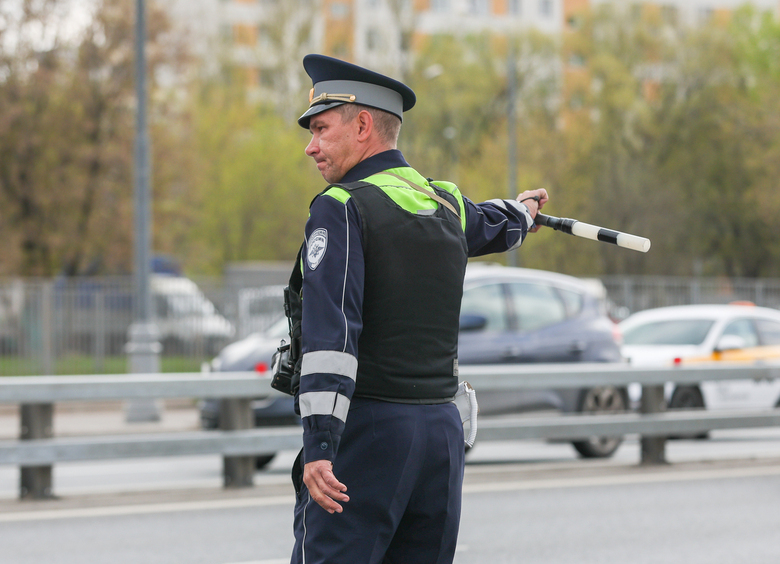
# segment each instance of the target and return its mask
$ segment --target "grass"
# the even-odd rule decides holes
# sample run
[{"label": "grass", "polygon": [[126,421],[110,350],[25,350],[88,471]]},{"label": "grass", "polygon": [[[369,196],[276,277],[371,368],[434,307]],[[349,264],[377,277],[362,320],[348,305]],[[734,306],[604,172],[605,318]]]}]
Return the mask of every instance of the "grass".
[{"label": "grass", "polygon": [[[106,357],[101,360],[88,355],[69,355],[58,359],[54,362],[53,373],[57,375],[106,374],[119,374],[128,372],[128,361],[126,356],[118,356]],[[41,359],[4,355],[0,359],[0,376],[17,376],[40,375],[44,374]],[[201,372],[201,363],[209,359],[181,356],[164,356],[160,358],[161,371],[166,373],[183,372]]]}]

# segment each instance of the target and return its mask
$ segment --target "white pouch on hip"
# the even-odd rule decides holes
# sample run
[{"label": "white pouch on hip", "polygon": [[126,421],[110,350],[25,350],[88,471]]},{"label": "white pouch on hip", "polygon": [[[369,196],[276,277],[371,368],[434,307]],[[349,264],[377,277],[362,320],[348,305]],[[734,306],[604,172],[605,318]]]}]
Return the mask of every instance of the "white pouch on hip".
[{"label": "white pouch on hip", "polygon": [[[473,446],[476,438],[477,430],[477,425],[478,405],[474,388],[468,382],[464,381],[459,383],[457,392],[453,400],[460,413],[461,420],[464,425],[464,431],[465,443],[469,448]],[[466,436],[465,429],[468,423],[468,433]]]}]

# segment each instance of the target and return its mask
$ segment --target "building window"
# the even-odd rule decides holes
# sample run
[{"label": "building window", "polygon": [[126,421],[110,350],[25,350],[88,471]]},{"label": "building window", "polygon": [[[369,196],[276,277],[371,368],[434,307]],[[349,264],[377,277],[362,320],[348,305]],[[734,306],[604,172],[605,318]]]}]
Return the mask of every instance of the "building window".
[{"label": "building window", "polygon": [[336,43],[333,47],[333,56],[337,58],[348,59],[350,56],[350,49],[346,42],[340,41],[342,42]]},{"label": "building window", "polygon": [[341,2],[336,2],[330,5],[330,14],[333,19],[342,19],[348,17],[350,12],[350,7],[347,3]]},{"label": "building window", "polygon": [[430,7],[431,11],[437,13],[448,13],[450,10],[450,0],[431,0]]},{"label": "building window", "polygon": [[233,29],[231,25],[226,23],[220,24],[220,36],[223,41],[227,42],[231,42],[233,39]]},{"label": "building window", "polygon": [[382,40],[381,35],[377,29],[369,29],[366,34],[366,43],[368,51],[376,51],[382,49]]},{"label": "building window", "polygon": [[665,24],[675,26],[678,24],[678,7],[671,5],[664,5],[661,9],[662,19]]},{"label": "building window", "polygon": [[470,14],[480,15],[489,14],[490,10],[489,0],[470,0],[468,5]]},{"label": "building window", "polygon": [[553,4],[552,0],[539,0],[539,12],[541,16],[546,17],[552,17],[553,13]]},{"label": "building window", "polygon": [[508,8],[511,15],[517,15],[515,16],[521,15],[522,11],[522,0],[509,0],[509,4]]}]

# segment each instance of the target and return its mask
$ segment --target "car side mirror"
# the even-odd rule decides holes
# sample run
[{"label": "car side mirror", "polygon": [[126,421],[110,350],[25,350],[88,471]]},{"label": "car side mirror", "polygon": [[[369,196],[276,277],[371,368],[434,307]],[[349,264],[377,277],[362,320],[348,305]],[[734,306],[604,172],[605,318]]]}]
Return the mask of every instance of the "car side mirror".
[{"label": "car side mirror", "polygon": [[730,350],[740,349],[745,348],[746,342],[744,338],[737,335],[723,335],[718,341],[714,351],[720,352]]},{"label": "car side mirror", "polygon": [[487,319],[485,316],[474,314],[461,314],[459,322],[459,327],[460,331],[476,331],[484,329],[487,324]]}]

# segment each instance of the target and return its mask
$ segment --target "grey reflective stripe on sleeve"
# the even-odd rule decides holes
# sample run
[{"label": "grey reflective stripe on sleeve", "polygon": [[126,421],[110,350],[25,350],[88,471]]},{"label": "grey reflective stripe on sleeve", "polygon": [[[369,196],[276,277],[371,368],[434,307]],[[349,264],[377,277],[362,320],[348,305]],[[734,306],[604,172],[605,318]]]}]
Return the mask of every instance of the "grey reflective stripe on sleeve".
[{"label": "grey reflective stripe on sleeve", "polygon": [[[511,200],[491,199],[486,202],[493,204],[502,209],[506,210],[508,207],[512,207],[523,215],[525,219],[527,229],[531,229],[534,225],[534,221],[530,214],[526,205],[515,200]],[[518,233],[518,237],[517,242],[508,249],[508,251],[513,251],[520,247],[523,241],[521,233]],[[510,230],[508,231],[518,231],[520,230]]]},{"label": "grey reflective stripe on sleeve", "polygon": [[299,402],[301,417],[307,417],[313,415],[332,415],[344,422],[346,422],[348,412],[350,404],[350,400],[346,397],[336,392],[307,392],[300,395]]},{"label": "grey reflective stripe on sleeve", "polygon": [[504,201],[505,200],[497,199],[490,199],[492,200],[487,200],[486,203],[490,203],[493,204],[502,209],[506,209],[506,205]]},{"label": "grey reflective stripe on sleeve", "polygon": [[331,351],[323,350],[306,353],[302,356],[301,373],[301,377],[315,373],[326,373],[340,375],[355,380],[357,371],[357,358],[350,354],[336,351]]}]

